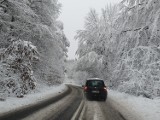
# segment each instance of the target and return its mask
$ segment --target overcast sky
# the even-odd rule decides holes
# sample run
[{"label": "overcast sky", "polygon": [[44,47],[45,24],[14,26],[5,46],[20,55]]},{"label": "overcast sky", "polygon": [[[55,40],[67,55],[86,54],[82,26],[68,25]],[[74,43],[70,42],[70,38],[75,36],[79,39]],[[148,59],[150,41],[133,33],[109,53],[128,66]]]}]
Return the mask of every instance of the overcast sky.
[{"label": "overcast sky", "polygon": [[95,8],[100,14],[101,9],[105,7],[108,4],[114,4],[119,2],[122,0],[59,0],[59,1],[62,5],[62,7],[61,14],[59,19],[64,23],[64,31],[66,36],[70,42],[69,52],[68,53],[69,59],[74,59],[75,57],[75,53],[77,49],[78,45],[77,41],[74,40],[74,36],[76,35],[76,31],[84,28],[84,23],[85,17],[90,10],[91,8]]}]

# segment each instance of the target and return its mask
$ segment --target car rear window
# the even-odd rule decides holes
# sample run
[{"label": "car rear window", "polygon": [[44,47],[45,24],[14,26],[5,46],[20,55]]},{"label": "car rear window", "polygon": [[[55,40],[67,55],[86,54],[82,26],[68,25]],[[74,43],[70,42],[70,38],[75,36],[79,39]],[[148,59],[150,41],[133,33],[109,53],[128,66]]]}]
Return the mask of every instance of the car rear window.
[{"label": "car rear window", "polygon": [[86,86],[91,87],[103,87],[104,86],[104,82],[101,80],[89,80],[86,82]]}]

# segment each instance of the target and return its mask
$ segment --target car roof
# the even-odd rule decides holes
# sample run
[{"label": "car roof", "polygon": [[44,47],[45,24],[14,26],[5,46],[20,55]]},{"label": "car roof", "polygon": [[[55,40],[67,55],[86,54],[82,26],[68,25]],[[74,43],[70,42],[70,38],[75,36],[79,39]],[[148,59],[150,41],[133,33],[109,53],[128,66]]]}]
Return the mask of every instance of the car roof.
[{"label": "car roof", "polygon": [[99,78],[89,78],[86,80],[99,80],[103,81],[103,79]]}]

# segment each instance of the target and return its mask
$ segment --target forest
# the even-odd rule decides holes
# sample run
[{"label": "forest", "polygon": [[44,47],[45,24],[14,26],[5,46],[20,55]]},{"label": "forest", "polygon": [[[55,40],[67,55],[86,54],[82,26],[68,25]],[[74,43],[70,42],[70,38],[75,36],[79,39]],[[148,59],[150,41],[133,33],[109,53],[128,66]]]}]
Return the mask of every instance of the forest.
[{"label": "forest", "polygon": [[67,57],[67,47],[69,47],[69,42],[66,37],[63,31],[63,23],[57,19],[60,13],[61,5],[57,0],[0,0],[0,94],[4,94],[6,96],[10,96],[23,97],[24,95],[29,93],[38,86],[45,84],[49,86],[56,84],[61,84],[64,79],[64,72],[65,68],[64,63]]},{"label": "forest", "polygon": [[143,96],[148,98],[152,98],[160,96],[160,32],[160,0],[123,0],[122,2],[116,5],[109,5],[102,9],[101,15],[98,14],[95,9],[91,9],[86,17],[83,30],[78,30],[75,39],[79,41],[79,46],[77,52],[79,58],[75,67],[74,66],[74,70],[78,72],[80,76],[84,76],[85,73],[86,77],[99,77],[104,79],[108,85],[109,88],[128,93],[134,95],[139,96]]},{"label": "forest", "polygon": [[[119,4],[113,5],[107,5],[102,10],[100,15],[95,9],[91,9],[85,18],[84,29],[79,30],[78,29],[74,39],[78,41],[78,48],[76,53],[78,57],[76,61],[71,61],[66,65],[68,48],[70,44],[64,33],[63,22],[58,20],[61,9],[61,4],[56,0],[0,0],[0,95],[19,97],[22,97],[26,94],[30,93],[35,89],[44,85],[50,86],[62,84],[65,78],[66,71],[68,73],[68,77],[78,81],[78,83],[82,83],[87,77],[98,77],[104,79],[109,89],[112,89],[138,96],[143,96],[149,98],[154,98],[160,96],[160,18],[160,0],[123,0]],[[65,70],[67,66],[68,71]]]}]

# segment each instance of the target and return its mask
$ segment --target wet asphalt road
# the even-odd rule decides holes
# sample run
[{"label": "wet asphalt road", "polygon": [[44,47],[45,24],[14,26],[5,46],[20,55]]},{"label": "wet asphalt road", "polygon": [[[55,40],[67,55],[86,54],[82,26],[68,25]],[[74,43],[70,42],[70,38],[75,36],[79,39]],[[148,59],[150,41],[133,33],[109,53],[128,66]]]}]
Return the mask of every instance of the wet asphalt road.
[{"label": "wet asphalt road", "polygon": [[106,102],[102,101],[90,101],[86,100],[86,111],[84,115],[83,120],[126,120],[123,116],[110,105],[106,99]]},{"label": "wet asphalt road", "polygon": [[61,95],[62,96],[56,99],[54,98],[44,102],[45,103],[40,104],[27,108],[23,110],[12,112],[11,114],[7,114],[3,116],[0,116],[0,120],[71,120],[72,117],[79,106],[80,102],[83,100],[85,100],[85,104],[84,105],[86,109],[83,111],[82,120],[126,120],[122,115],[111,106],[107,100],[104,102],[105,101],[88,100],[84,97],[82,89],[79,87],[77,87],[69,85],[69,88],[67,92]]}]

